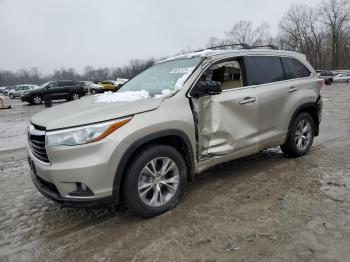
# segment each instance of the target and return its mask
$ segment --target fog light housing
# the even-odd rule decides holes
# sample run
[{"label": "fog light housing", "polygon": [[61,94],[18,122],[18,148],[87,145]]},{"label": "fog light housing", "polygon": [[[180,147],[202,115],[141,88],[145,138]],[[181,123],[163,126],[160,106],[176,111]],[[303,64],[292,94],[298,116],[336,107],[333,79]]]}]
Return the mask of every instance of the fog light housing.
[{"label": "fog light housing", "polygon": [[90,188],[86,185],[83,183],[77,182],[76,185],[76,190],[73,191],[69,193],[70,196],[87,197],[92,196],[94,195]]}]

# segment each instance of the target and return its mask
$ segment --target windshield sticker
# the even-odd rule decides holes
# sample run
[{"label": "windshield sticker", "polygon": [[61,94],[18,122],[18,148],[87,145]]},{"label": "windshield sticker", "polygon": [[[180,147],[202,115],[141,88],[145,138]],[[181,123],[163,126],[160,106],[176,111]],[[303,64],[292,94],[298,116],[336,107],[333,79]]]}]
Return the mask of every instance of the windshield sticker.
[{"label": "windshield sticker", "polygon": [[169,72],[172,74],[185,74],[192,71],[195,68],[193,67],[184,67],[180,68],[174,68]]}]

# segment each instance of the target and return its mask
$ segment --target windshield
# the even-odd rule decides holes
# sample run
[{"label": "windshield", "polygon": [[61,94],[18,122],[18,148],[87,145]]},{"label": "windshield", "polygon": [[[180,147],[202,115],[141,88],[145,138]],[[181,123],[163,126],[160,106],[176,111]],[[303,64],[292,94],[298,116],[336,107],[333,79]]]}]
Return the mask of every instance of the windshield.
[{"label": "windshield", "polygon": [[42,88],[46,86],[52,82],[54,81],[49,81],[45,83],[40,86],[40,88]]},{"label": "windshield", "polygon": [[180,89],[187,78],[203,59],[202,57],[197,56],[197,57],[181,59],[171,60],[157,64],[156,64],[142,72],[124,84],[121,88],[119,92],[130,91],[138,91],[145,90],[152,96],[160,94],[166,90],[172,91],[176,89]]}]

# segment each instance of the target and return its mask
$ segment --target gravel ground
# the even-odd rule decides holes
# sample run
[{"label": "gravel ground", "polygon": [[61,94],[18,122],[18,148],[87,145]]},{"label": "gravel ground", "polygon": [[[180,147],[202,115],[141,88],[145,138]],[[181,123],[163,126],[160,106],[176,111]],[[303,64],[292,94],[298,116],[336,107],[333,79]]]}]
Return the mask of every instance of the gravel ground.
[{"label": "gravel ground", "polygon": [[31,114],[43,110],[43,106],[30,106],[17,100],[5,100],[13,105],[13,109],[0,111],[0,261],[223,261],[350,261],[350,85],[339,84],[323,88],[324,112],[319,136],[315,139],[312,151],[307,156],[297,159],[285,158],[277,147],[250,157],[228,163],[197,176],[176,208],[167,213],[152,219],[144,219],[130,215],[129,213],[107,209],[91,210],[63,208],[40,195],[30,181],[24,146],[26,124]]}]

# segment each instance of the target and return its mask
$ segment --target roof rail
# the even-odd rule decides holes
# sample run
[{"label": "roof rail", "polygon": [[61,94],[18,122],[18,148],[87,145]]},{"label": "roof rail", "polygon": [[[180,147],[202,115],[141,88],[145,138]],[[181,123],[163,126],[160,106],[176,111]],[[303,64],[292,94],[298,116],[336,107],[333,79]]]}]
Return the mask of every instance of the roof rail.
[{"label": "roof rail", "polygon": [[270,44],[268,45],[256,45],[251,47],[252,49],[255,48],[262,48],[266,47],[270,48],[274,50],[279,50],[279,48],[275,45]]},{"label": "roof rail", "polygon": [[237,44],[232,44],[222,45],[210,47],[207,48],[194,51],[195,52],[200,52],[205,50],[224,49],[232,48],[232,49],[237,46],[241,46],[243,50],[244,49],[249,49],[253,48],[249,45],[245,43],[239,43]]}]

